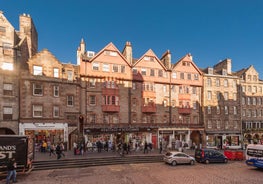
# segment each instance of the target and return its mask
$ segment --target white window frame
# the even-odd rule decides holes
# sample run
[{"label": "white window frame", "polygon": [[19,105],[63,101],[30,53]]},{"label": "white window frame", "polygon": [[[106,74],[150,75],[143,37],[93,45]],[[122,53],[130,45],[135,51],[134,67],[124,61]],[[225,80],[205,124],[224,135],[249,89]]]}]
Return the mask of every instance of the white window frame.
[{"label": "white window frame", "polygon": [[59,97],[59,86],[53,86],[53,89],[54,97]]},{"label": "white window frame", "polygon": [[33,117],[43,117],[43,106],[41,105],[33,105]]},{"label": "white window frame", "polygon": [[[36,96],[43,96],[43,85],[41,84],[33,83],[33,95]],[[39,93],[35,93],[38,92],[39,91]]]},{"label": "white window frame", "polygon": [[68,95],[67,98],[67,106],[72,107],[74,106],[74,96],[72,95]]},{"label": "white window frame", "polygon": [[71,70],[67,70],[67,80],[69,81],[73,81],[73,71]]},{"label": "white window frame", "polygon": [[42,76],[43,74],[43,67],[41,66],[34,65],[33,68],[33,75],[38,75]]},{"label": "white window frame", "polygon": [[59,68],[54,68],[53,71],[54,78],[59,78]]},{"label": "white window frame", "polygon": [[10,71],[14,70],[14,64],[9,62],[3,62],[1,68],[4,70],[9,70]]},{"label": "white window frame", "polygon": [[53,106],[53,117],[57,118],[58,116],[59,118],[59,106]]},{"label": "white window frame", "polygon": [[12,96],[13,94],[13,84],[9,83],[4,83],[3,86],[3,95],[7,95]]},{"label": "white window frame", "polygon": [[92,70],[94,70],[98,71],[99,69],[99,63],[94,62],[93,64],[92,62]]},{"label": "white window frame", "polygon": [[106,63],[103,63],[102,70],[104,72],[110,72],[110,65]]},{"label": "white window frame", "polygon": [[95,106],[96,104],[96,95],[90,95],[89,98],[89,105],[91,106]]}]

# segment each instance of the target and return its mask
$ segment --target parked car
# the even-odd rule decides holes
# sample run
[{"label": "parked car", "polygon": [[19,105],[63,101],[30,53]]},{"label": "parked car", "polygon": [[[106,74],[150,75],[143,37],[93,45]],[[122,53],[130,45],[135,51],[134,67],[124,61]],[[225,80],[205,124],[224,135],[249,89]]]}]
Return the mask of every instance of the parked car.
[{"label": "parked car", "polygon": [[198,162],[209,164],[210,163],[219,163],[219,162],[223,163],[227,163],[228,161],[228,159],[224,154],[217,150],[205,148],[201,148],[203,149],[196,149],[195,152],[195,160]]},{"label": "parked car", "polygon": [[195,158],[191,156],[188,155],[188,154],[181,152],[174,151],[170,151],[165,154],[163,159],[165,163],[170,164],[173,166],[176,166],[178,164],[187,164],[194,165],[195,163]]}]

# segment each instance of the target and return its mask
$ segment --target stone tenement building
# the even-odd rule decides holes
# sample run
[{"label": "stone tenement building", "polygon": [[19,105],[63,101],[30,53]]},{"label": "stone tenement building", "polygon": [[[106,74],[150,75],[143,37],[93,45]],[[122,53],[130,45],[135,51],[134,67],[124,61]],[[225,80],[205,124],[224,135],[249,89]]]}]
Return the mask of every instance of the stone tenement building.
[{"label": "stone tenement building", "polygon": [[53,142],[63,141],[70,149],[74,141],[83,135],[85,140],[94,142],[98,140],[116,142],[121,141],[131,141],[134,145],[145,141],[153,143],[153,147],[158,147],[160,141],[170,148],[176,140],[187,143],[188,147],[195,145],[214,147],[233,146],[241,146],[244,141],[259,141],[263,139],[262,104],[262,82],[253,66],[233,73],[230,58],[205,69],[198,68],[194,62],[191,54],[187,54],[176,62],[172,62],[172,55],[168,49],[159,59],[151,48],[138,59],[133,57],[132,44],[127,41],[122,51],[116,48],[114,44],[110,43],[97,52],[87,49],[83,38],[77,50],[77,65],[62,63],[48,49],[37,52],[37,33],[30,15],[20,15],[20,30],[16,31],[1,12],[0,17],[0,40],[1,44],[0,63],[0,134],[24,134],[34,136],[37,144],[44,139]]}]

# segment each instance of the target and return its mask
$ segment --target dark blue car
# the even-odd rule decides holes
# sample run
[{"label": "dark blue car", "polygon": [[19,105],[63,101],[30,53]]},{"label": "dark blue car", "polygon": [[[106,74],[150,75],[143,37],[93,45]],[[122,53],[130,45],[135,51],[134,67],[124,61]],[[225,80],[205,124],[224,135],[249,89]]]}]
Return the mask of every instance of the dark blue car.
[{"label": "dark blue car", "polygon": [[206,163],[206,164],[213,163],[227,163],[228,161],[228,159],[224,154],[217,150],[211,149],[204,148],[200,149],[196,149],[195,152],[195,158],[197,162]]}]

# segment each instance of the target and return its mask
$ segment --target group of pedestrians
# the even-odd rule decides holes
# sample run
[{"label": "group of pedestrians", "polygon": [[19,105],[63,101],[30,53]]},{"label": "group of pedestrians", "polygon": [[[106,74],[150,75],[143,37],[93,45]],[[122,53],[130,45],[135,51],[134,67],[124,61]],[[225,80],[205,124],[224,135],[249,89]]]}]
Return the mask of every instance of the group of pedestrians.
[{"label": "group of pedestrians", "polygon": [[63,142],[59,143],[58,142],[56,146],[54,143],[50,145],[49,152],[49,156],[51,157],[52,155],[56,156],[58,160],[63,156],[64,157],[65,157],[64,150],[65,150]]}]

